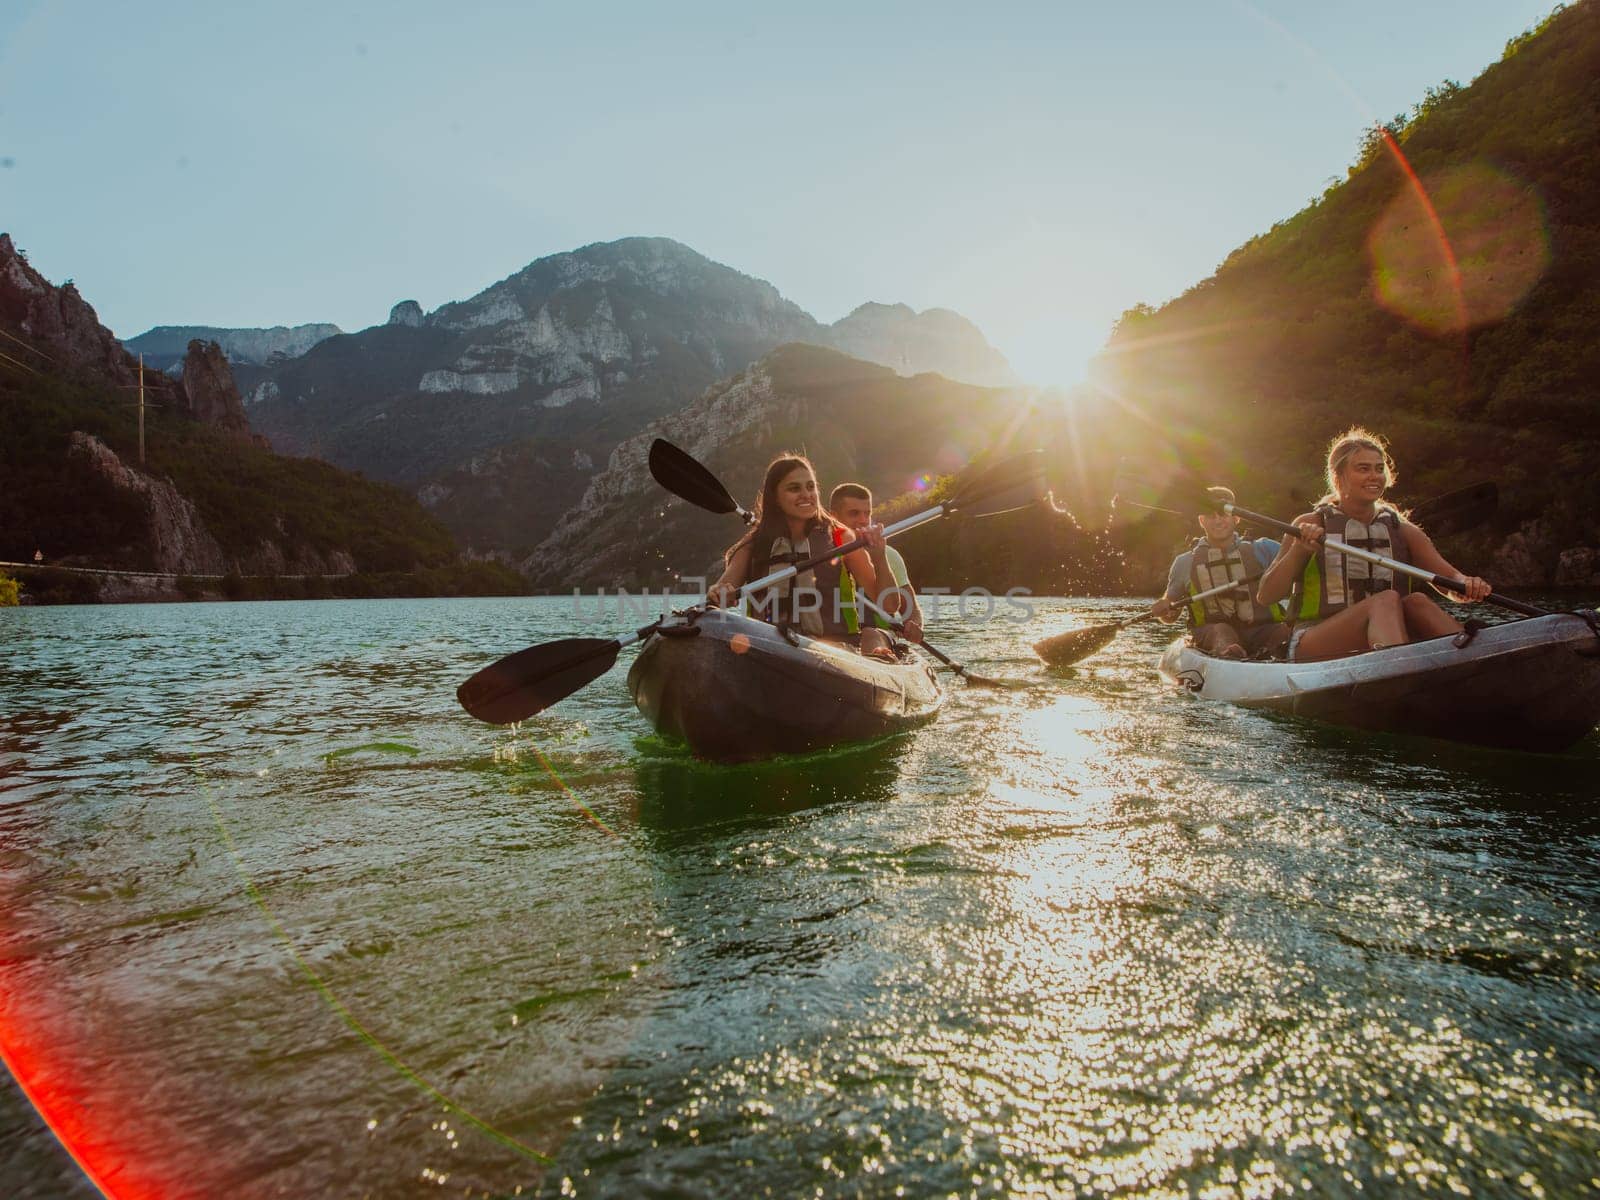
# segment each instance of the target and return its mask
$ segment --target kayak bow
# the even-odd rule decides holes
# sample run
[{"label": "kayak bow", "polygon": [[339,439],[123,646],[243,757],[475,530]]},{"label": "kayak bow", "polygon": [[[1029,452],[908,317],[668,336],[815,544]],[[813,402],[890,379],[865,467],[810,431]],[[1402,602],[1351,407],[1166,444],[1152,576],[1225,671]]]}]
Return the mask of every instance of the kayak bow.
[{"label": "kayak bow", "polygon": [[848,648],[793,633],[788,637],[776,627],[729,610],[693,609],[669,619],[640,653],[629,672],[626,684],[638,708],[660,733],[684,741],[697,756],[721,762],[751,761],[779,754],[798,754],[899,733],[933,720],[943,702],[942,692],[926,664],[916,657],[893,664],[863,655]]}]

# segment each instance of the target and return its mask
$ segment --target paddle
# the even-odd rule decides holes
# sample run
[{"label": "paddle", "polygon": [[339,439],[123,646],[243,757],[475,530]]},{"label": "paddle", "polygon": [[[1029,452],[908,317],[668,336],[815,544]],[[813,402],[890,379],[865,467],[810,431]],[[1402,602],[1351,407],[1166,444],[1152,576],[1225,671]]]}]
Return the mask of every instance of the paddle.
[{"label": "paddle", "polygon": [[[1496,483],[1486,481],[1462,488],[1421,503],[1411,510],[1409,520],[1437,534],[1444,535],[1474,527],[1492,515],[1499,503]],[[1051,666],[1062,667],[1075,663],[1107,645],[1120,630],[1156,616],[1154,608],[1117,622],[1068,631],[1035,643],[1033,650]],[[1186,516],[1191,515],[1129,499],[1119,494],[1117,500],[1139,507]],[[1242,585],[1229,583],[1188,598],[1199,600]],[[1119,486],[1133,482],[1124,476]],[[1205,508],[1214,504],[1208,495]]]},{"label": "paddle", "polygon": [[[1406,513],[1407,519],[1433,536],[1445,536],[1476,527],[1496,511],[1498,504],[1498,487],[1493,481],[1485,481],[1462,488],[1421,503]],[[1124,505],[1191,519],[1194,514],[1133,499],[1118,492],[1113,507]],[[1114,487],[1146,486],[1128,476],[1120,475]],[[1212,507],[1209,498],[1206,507]]]},{"label": "paddle", "polygon": [[[541,644],[509,655],[475,673],[457,689],[457,699],[472,716],[498,725],[528,719],[580,689],[613,666],[621,649],[651,637],[663,623],[658,620],[616,639],[576,638]],[[939,505],[889,526],[884,531],[886,538],[947,515],[989,516],[1027,506],[1045,497],[1042,451],[1035,450],[994,464],[962,485],[954,496]],[[771,574],[744,590],[769,586],[773,583],[865,546],[865,539],[858,539],[822,555]]]},{"label": "paddle", "polygon": [[[955,495],[937,505],[884,527],[884,536],[888,538],[946,516],[989,517],[1032,506],[1046,498],[1043,450],[1033,450],[997,462],[961,484]],[[742,600],[776,583],[868,546],[864,536],[796,564],[792,564],[744,585],[740,594]]]},{"label": "paddle", "polygon": [[[684,499],[714,513],[746,512],[739,508],[723,484],[707,469],[682,450],[663,439],[655,439],[650,450],[649,463],[652,474],[663,487]],[[1014,683],[972,673],[924,640],[918,644],[972,685],[1000,688],[1018,686]],[[885,619],[895,631],[904,634],[904,624],[861,594],[857,599]],[[747,525],[754,519],[752,514],[745,514]]]},{"label": "paddle", "polygon": [[662,623],[658,621],[640,628],[635,633],[614,639],[573,638],[532,646],[507,656],[476,672],[456,689],[458,701],[469,714],[491,724],[508,724],[527,719],[579,690],[610,669],[622,649],[650,637]]},{"label": "paddle", "polygon": [[652,442],[648,455],[649,470],[656,481],[670,492],[691,503],[718,514],[737,513],[746,525],[755,523],[755,514],[739,505],[726,488],[709,470],[687,453],[664,439],[658,438]]},{"label": "paddle", "polygon": [[[1034,643],[1033,650],[1051,666],[1062,667],[1072,665],[1108,644],[1119,632],[1132,625],[1156,617],[1156,608],[1152,609],[1115,622],[1067,631]],[[1230,581],[1186,598],[1186,602],[1198,601],[1236,589],[1244,589],[1245,585],[1238,581]]]},{"label": "paddle", "polygon": [[[1466,591],[1465,581],[1451,579],[1361,548],[1337,542],[1326,543],[1328,551],[1360,559],[1424,581],[1438,588],[1464,596]],[[1193,498],[1197,506],[1237,516],[1241,519],[1295,537],[1299,536],[1297,526],[1241,507],[1236,504],[1217,500],[1201,489]],[[1526,616],[1552,616],[1549,611],[1491,591],[1483,600]]]},{"label": "paddle", "polygon": [[1407,515],[1407,519],[1433,536],[1445,536],[1476,527],[1496,511],[1498,504],[1498,487],[1493,481],[1484,481],[1443,495],[1416,505]]},{"label": "paddle", "polygon": [[[953,660],[935,647],[923,640],[917,644],[971,685],[1001,689],[1008,689],[1027,686],[1026,682],[999,679],[985,676],[969,671],[965,666]],[[858,594],[856,599],[868,609],[876,613],[896,632],[904,634],[905,628],[902,621],[888,613],[863,595]]]}]

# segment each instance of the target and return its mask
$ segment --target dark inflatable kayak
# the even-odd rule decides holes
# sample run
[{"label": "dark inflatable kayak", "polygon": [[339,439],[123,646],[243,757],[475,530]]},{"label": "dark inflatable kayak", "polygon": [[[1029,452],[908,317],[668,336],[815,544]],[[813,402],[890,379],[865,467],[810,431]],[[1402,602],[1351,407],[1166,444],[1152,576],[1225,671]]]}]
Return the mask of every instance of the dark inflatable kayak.
[{"label": "dark inflatable kayak", "polygon": [[1213,658],[1180,640],[1170,645],[1158,663],[1162,676],[1202,698],[1311,717],[1350,727],[1438,737],[1462,742],[1534,751],[1560,751],[1589,735],[1600,720],[1600,620],[1593,613],[1548,615],[1487,627],[1461,647],[1450,636],[1323,662],[1246,662]]},{"label": "dark inflatable kayak", "polygon": [[644,646],[628,674],[627,685],[638,707],[659,733],[684,741],[697,756],[721,762],[753,761],[779,754],[797,754],[882,737],[924,724],[936,716],[944,697],[929,668],[914,655],[894,664],[862,656],[851,649],[795,634],[792,641],[772,625],[729,611],[710,609],[677,614]]}]

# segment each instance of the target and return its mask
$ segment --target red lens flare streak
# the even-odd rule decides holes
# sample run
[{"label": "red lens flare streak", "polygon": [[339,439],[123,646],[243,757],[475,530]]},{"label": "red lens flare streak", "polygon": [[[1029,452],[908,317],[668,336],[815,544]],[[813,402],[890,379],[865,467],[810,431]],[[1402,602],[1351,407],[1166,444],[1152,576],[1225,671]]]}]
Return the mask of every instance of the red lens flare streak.
[{"label": "red lens flare streak", "polygon": [[[25,996],[13,986],[14,975],[0,964],[0,1059],[25,1097],[84,1176],[107,1200],[161,1200],[186,1192],[195,1180],[165,1182],[139,1174],[139,1145],[145,1133],[128,1123],[109,1122],[93,1116],[94,1098],[65,1067],[73,1060],[44,1036],[48,1019],[29,1020],[24,1014]],[[422,1077],[377,1037],[340,1000],[303,957],[246,872],[235,844],[202,774],[200,781],[220,836],[249,898],[258,908],[313,990],[389,1066],[442,1106],[495,1141],[534,1162],[548,1166],[553,1160],[461,1106]],[[613,838],[619,835],[578,798],[540,747],[532,745],[533,755],[575,808],[595,827]]]},{"label": "red lens flare streak", "polygon": [[114,1200],[162,1200],[163,1192],[152,1184],[130,1181],[113,1188],[108,1178],[126,1164],[114,1146],[104,1145],[104,1133],[70,1097],[46,1093],[44,1080],[52,1071],[51,1048],[9,1017],[16,1007],[16,998],[0,978],[0,1002],[8,1016],[0,1026],[0,1059],[32,1106],[88,1180],[105,1196]]},{"label": "red lens flare streak", "polygon": [[1401,149],[1391,130],[1379,126],[1383,142],[1401,171],[1434,231],[1447,272],[1447,278],[1456,309],[1457,326],[1463,333],[1463,348],[1467,346],[1466,333],[1470,326],[1462,277],[1456,254],[1436,208],[1426,188]]}]

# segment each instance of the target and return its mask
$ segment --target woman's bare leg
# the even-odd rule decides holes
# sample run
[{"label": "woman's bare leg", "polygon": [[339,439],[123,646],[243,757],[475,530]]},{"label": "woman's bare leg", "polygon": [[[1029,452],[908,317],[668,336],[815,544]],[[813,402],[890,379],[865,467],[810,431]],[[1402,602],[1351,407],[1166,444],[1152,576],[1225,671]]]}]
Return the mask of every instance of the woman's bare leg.
[{"label": "woman's bare leg", "polygon": [[1407,639],[1403,606],[1398,592],[1391,589],[1371,596],[1310,628],[1295,646],[1294,661],[1318,661],[1405,643]]},{"label": "woman's bare leg", "polygon": [[1403,602],[1404,617],[1407,630],[1412,640],[1422,640],[1461,633],[1462,625],[1439,607],[1428,595],[1418,592],[1407,595]]}]

